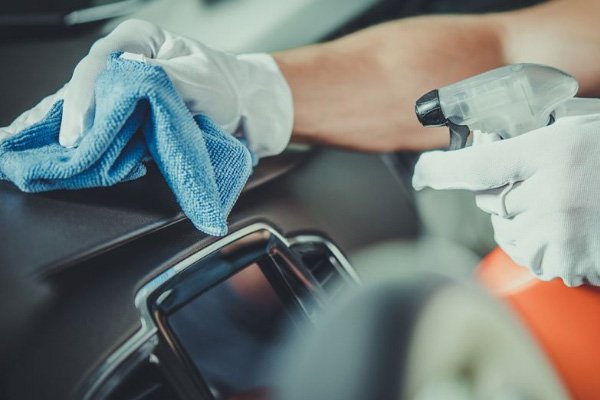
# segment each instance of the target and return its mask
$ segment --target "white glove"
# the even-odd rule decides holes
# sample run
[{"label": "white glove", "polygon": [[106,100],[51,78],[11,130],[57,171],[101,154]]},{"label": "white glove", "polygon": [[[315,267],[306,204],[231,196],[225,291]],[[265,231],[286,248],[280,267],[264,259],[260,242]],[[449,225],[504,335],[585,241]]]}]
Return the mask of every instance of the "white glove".
[{"label": "white glove", "polygon": [[565,117],[558,120],[553,125],[532,131],[512,139],[482,144],[456,151],[443,152],[436,151],[423,154],[418,161],[413,178],[413,186],[418,190],[428,187],[435,189],[464,189],[476,192],[477,206],[491,215],[497,243],[517,263],[527,267],[542,280],[550,280],[559,276],[568,286],[576,286],[586,282],[600,286],[600,114],[594,115]]},{"label": "white glove", "polygon": [[229,133],[234,133],[240,128],[247,138],[250,147],[259,158],[280,153],[289,142],[293,121],[293,108],[291,92],[286,81],[273,58],[267,54],[247,54],[238,56],[212,49],[197,41],[172,34],[150,23],[137,20],[130,20],[121,24],[111,33],[94,44],[87,56],[80,61],[66,87],[24,114],[9,127],[4,128],[6,134],[15,133],[42,118],[56,99],[65,98],[59,142],[66,147],[76,145],[80,136],[94,120],[94,87],[97,76],[105,69],[108,55],[115,51],[125,51],[122,57],[162,66],[192,114],[204,114],[211,118]]}]

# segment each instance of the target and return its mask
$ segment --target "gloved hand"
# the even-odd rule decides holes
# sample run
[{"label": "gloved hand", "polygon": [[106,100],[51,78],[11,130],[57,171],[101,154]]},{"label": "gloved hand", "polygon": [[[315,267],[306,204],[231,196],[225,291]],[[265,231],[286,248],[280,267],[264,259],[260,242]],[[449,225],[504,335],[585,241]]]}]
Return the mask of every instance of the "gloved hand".
[{"label": "gloved hand", "polygon": [[553,125],[532,131],[512,139],[477,145],[462,150],[445,152],[436,151],[423,154],[417,163],[412,184],[418,190],[428,187],[435,189],[464,189],[476,192],[477,206],[491,215],[497,243],[515,262],[528,268],[541,279],[548,280],[559,277],[569,286],[578,286],[586,281],[600,286],[600,114],[566,117],[557,120]]},{"label": "gloved hand", "polygon": [[80,61],[67,85],[54,95],[48,97],[35,107],[22,115],[10,126],[4,129],[5,135],[15,133],[41,119],[55,101],[64,98],[63,114],[59,142],[65,146],[72,146],[76,144],[80,136],[94,120],[94,89],[95,79],[106,66],[107,56],[114,51],[124,51],[122,57],[162,66],[192,114],[206,114],[231,134],[240,128],[247,138],[250,147],[258,157],[273,155],[281,152],[289,142],[293,120],[293,108],[291,92],[275,61],[269,54],[256,54],[234,55],[212,49],[197,41],[175,35],[147,22],[136,20],[130,20],[121,24],[111,33],[94,44],[87,56]]}]

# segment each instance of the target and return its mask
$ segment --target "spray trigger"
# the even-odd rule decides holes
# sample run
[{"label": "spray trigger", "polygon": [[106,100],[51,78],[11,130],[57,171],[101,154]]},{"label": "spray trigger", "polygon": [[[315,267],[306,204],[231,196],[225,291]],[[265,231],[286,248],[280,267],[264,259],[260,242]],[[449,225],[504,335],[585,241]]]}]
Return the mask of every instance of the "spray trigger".
[{"label": "spray trigger", "polygon": [[449,150],[457,150],[466,147],[466,145],[470,131],[469,126],[456,124],[450,120],[446,122],[450,132]]}]

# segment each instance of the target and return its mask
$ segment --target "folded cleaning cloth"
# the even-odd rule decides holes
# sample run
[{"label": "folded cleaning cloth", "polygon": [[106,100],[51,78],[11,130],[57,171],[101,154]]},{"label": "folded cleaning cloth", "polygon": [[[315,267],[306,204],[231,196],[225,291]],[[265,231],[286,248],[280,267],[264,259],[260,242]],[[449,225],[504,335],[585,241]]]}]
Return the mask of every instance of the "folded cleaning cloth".
[{"label": "folded cleaning cloth", "polygon": [[95,114],[93,126],[86,131],[76,148],[63,148],[58,141],[62,111],[62,100],[55,103],[43,120],[0,142],[0,179],[9,180],[25,192],[40,192],[61,189],[71,190],[112,185],[141,177],[147,172],[144,162],[153,159],[176,197],[183,211],[198,229],[212,235],[224,235],[227,231],[227,217],[252,171],[252,156],[247,148],[237,139],[227,134],[207,117],[191,115],[166,74],[161,67],[119,58],[119,52],[109,56],[106,70],[98,77],[95,88]]}]

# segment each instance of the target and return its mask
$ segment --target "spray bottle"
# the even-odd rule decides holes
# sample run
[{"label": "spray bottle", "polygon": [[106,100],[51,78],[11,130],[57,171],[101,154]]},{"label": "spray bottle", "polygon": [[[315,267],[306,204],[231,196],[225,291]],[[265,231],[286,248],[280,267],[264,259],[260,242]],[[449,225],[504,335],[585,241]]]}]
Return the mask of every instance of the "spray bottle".
[{"label": "spray bottle", "polygon": [[466,146],[470,132],[475,130],[498,134],[504,140],[553,123],[558,116],[600,113],[600,100],[573,98],[578,90],[578,83],[574,77],[556,68],[535,64],[514,64],[495,69],[429,92],[417,100],[415,110],[419,121],[425,126],[448,126],[450,131],[450,150],[460,149]]}]

